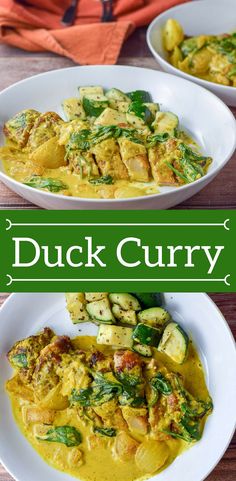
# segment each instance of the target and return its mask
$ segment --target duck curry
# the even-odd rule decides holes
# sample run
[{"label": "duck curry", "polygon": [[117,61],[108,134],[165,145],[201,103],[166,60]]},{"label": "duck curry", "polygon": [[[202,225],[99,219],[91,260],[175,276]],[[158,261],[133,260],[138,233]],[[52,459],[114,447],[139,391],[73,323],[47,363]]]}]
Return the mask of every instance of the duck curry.
[{"label": "duck curry", "polygon": [[79,92],[80,96],[67,99],[62,103],[66,121],[54,112],[41,113],[33,109],[23,110],[7,121],[4,126],[6,144],[0,150],[0,155],[7,174],[25,185],[55,193],[86,198],[120,198],[150,195],[158,192],[158,186],[178,186],[195,181],[205,175],[212,160],[198,152],[191,138],[180,130],[178,118],[174,113],[161,111],[158,103],[153,102],[148,92],[140,91],[125,93],[113,87],[105,93],[103,87],[80,87]]},{"label": "duck curry", "polygon": [[[58,336],[49,328],[38,334],[17,342],[8,353],[8,359],[15,372],[13,378],[7,382],[6,387],[12,402],[12,407],[16,421],[26,438],[45,461],[55,468],[85,481],[110,481],[111,471],[114,481],[145,479],[161,471],[173,462],[175,458],[201,438],[205,421],[212,409],[212,402],[205,383],[203,370],[196,349],[180,326],[171,320],[169,315],[163,308],[154,307],[156,314],[150,308],[142,310],[139,301],[133,295],[125,294],[125,299],[114,293],[110,299],[106,293],[86,293],[91,299],[87,302],[80,292],[76,298],[74,294],[67,295],[68,306],[75,322],[82,322],[81,305],[75,306],[84,299],[84,306],[91,304],[86,311],[94,321],[96,312],[101,312],[103,316],[97,337],[81,336],[71,340],[68,336]],[[104,322],[105,315],[100,302],[105,300],[109,301],[110,310],[116,313],[113,323]],[[117,319],[125,309],[117,302],[129,302],[126,319],[133,319],[133,325],[129,327]],[[96,311],[96,302],[100,303]]]},{"label": "duck curry", "polygon": [[192,37],[187,37],[178,21],[174,19],[169,19],[164,28],[164,48],[168,51],[170,64],[186,73],[200,78],[226,86],[236,87],[236,32],[231,34],[213,35],[200,35]]}]

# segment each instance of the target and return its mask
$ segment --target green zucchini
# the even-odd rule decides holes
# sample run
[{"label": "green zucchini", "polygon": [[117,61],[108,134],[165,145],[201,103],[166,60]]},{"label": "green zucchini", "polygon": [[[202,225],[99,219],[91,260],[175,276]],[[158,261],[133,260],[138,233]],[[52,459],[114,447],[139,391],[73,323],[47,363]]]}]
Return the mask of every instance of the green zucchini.
[{"label": "green zucchini", "polygon": [[128,93],[127,94],[127,95],[131,100],[133,102],[137,101],[141,103],[147,102],[151,102],[151,98],[149,93],[147,91],[141,90],[135,90],[137,91],[132,91]]},{"label": "green zucchini", "polygon": [[87,302],[91,302],[98,301],[102,299],[107,298],[108,294],[109,293],[103,292],[89,292],[91,293],[85,292],[85,298]]},{"label": "green zucchini", "polygon": [[151,347],[147,345],[140,344],[136,343],[138,344],[134,344],[132,350],[145,357],[152,357],[152,351]]},{"label": "green zucchini", "polygon": [[145,309],[153,307],[160,307],[162,304],[162,294],[160,293],[141,293],[137,292],[139,293],[130,293],[138,299],[140,303],[142,308]]},{"label": "green zucchini", "polygon": [[135,297],[128,293],[112,293],[108,295],[110,300],[113,304],[118,304],[122,309],[127,310],[132,310],[137,311],[141,310],[141,307],[138,300]]},{"label": "green zucchini", "polygon": [[123,327],[122,326],[100,325],[97,337],[97,343],[100,344],[112,346],[119,348],[132,348],[133,344],[132,333],[133,332],[131,328]]},{"label": "green zucchini", "polygon": [[145,124],[149,125],[153,122],[154,118],[152,113],[149,109],[145,104],[138,102],[140,101],[136,101],[134,102],[133,102],[129,105],[127,113],[135,116],[141,119]]},{"label": "green zucchini", "polygon": [[102,87],[100,86],[88,86],[84,87],[79,87],[79,92],[81,99],[85,96],[94,95],[104,95],[104,92]]},{"label": "green zucchini", "polygon": [[103,111],[99,117],[95,120],[95,125],[109,126],[113,126],[121,124],[125,124],[127,123],[126,116],[125,114],[109,107],[104,110]]},{"label": "green zucchini", "polygon": [[102,95],[92,94],[88,95],[90,96],[84,96],[82,102],[83,108],[87,116],[92,117],[99,117],[102,112],[108,107],[108,101],[106,97]]},{"label": "green zucchini", "polygon": [[81,100],[75,97],[73,98],[69,98],[64,100],[62,106],[68,120],[70,121],[76,119],[85,119],[86,115],[82,105]]},{"label": "green zucchini", "polygon": [[112,311],[115,317],[123,324],[128,324],[135,325],[137,324],[137,320],[136,313],[134,310],[128,310],[126,311],[122,309],[121,308],[118,304],[114,304],[112,307]]},{"label": "green zucchini", "polygon": [[168,321],[171,319],[170,314],[164,309],[160,307],[151,307],[153,308],[146,309],[138,313],[138,322],[142,322],[154,327],[158,327],[162,326]]},{"label": "green zucchini", "polygon": [[112,88],[106,92],[106,97],[108,98],[109,102],[109,104],[112,108],[117,109],[120,102],[125,102],[130,103],[130,98],[124,93],[118,89],[114,88]]},{"label": "green zucchini", "polygon": [[108,299],[106,298],[99,301],[95,301],[88,304],[87,304],[86,308],[88,313],[93,320],[98,322],[101,323],[109,324],[113,324],[116,322],[111,310],[110,304]]},{"label": "green zucchini", "polygon": [[165,329],[162,337],[158,347],[159,351],[164,353],[168,356],[175,362],[178,364],[182,364],[185,360],[187,356],[189,341],[188,335],[186,333],[181,327],[180,325],[174,322],[170,322]]},{"label": "green zucchini", "polygon": [[90,321],[90,317],[86,309],[86,303],[84,295],[84,293],[66,293],[65,296],[66,298],[67,308],[69,312],[73,324],[81,323]]},{"label": "green zucchini", "polygon": [[174,135],[175,131],[178,127],[179,123],[178,117],[176,115],[171,112],[157,112],[156,115],[154,122],[152,124],[152,128],[154,129],[154,133],[158,134],[159,133],[167,133],[171,135]]},{"label": "green zucchini", "polygon": [[143,104],[151,111],[151,112],[153,116],[154,119],[156,115],[156,114],[160,109],[160,107],[158,103],[155,103],[147,102]]},{"label": "green zucchini", "polygon": [[135,328],[133,332],[133,338],[135,342],[146,345],[153,346],[157,347],[159,343],[161,336],[161,330],[160,328],[158,329],[142,323],[139,323]]}]

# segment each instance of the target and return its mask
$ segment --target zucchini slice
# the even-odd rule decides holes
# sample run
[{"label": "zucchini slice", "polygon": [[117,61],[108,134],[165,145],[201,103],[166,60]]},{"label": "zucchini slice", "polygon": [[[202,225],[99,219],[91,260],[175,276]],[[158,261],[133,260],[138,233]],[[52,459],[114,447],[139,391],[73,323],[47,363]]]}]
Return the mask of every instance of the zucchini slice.
[{"label": "zucchini slice", "polygon": [[162,112],[160,111],[156,113],[156,116],[154,121],[152,124],[153,129],[155,134],[162,133],[167,133],[171,135],[174,135],[175,129],[178,128],[179,122],[178,118],[176,115],[171,112]]},{"label": "zucchini slice", "polygon": [[154,388],[151,384],[147,384],[145,388],[145,395],[147,400],[148,406],[149,407],[153,407],[157,402],[159,398],[159,394],[158,390]]},{"label": "zucchini slice", "polygon": [[108,126],[112,125],[125,124],[127,123],[126,116],[124,113],[119,112],[116,110],[109,107],[105,109],[95,121],[94,125],[99,125]]},{"label": "zucchini slice", "polygon": [[106,298],[99,301],[95,301],[88,304],[87,304],[86,308],[88,313],[93,320],[98,322],[100,323],[111,324],[115,324],[115,319],[112,313],[110,306],[109,300]]},{"label": "zucchini slice", "polygon": [[127,115],[130,114],[133,116],[137,117],[142,120],[145,124],[149,125],[153,122],[154,118],[153,114],[145,104],[138,102],[140,101],[135,101],[130,104],[128,110]]},{"label": "zucchini slice", "polygon": [[85,96],[91,95],[104,95],[104,92],[102,87],[100,86],[88,86],[84,87],[79,87],[79,92],[81,99]]},{"label": "zucchini slice", "polygon": [[154,346],[157,347],[161,338],[162,333],[160,328],[158,329],[142,323],[139,323],[135,328],[133,332],[133,338],[135,342],[146,345],[150,346]]},{"label": "zucchini slice", "polygon": [[126,311],[122,309],[121,308],[118,304],[114,304],[112,308],[112,311],[115,317],[123,324],[128,324],[135,325],[137,324],[137,320],[136,313],[134,310],[128,310]]},{"label": "zucchini slice", "polygon": [[132,91],[127,93],[127,95],[131,100],[132,101],[138,101],[142,103],[145,102],[151,102],[151,98],[149,92],[142,90],[135,90],[137,91]]},{"label": "zucchini slice", "polygon": [[130,103],[131,101],[129,97],[124,93],[118,89],[114,88],[112,88],[106,92],[106,97],[108,98],[109,102],[109,104],[112,108],[117,109],[118,107],[118,103],[121,102],[125,102]]},{"label": "zucchini slice", "polygon": [[160,293],[130,293],[133,295],[138,299],[140,303],[142,308],[145,309],[153,307],[160,307],[162,304],[162,294]]},{"label": "zucchini slice", "polygon": [[146,309],[138,313],[138,318],[139,322],[142,322],[154,327],[158,327],[162,326],[168,321],[171,319],[170,314],[164,309],[160,307],[151,307],[153,308]]},{"label": "zucchini slice", "polygon": [[158,347],[159,351],[164,353],[168,356],[175,362],[178,364],[182,364],[185,360],[187,355],[188,350],[189,340],[188,336],[184,330],[182,329],[180,325],[174,322],[170,322],[165,329],[161,340]]},{"label": "zucchini slice", "polygon": [[64,100],[62,105],[66,116],[69,121],[77,119],[86,119],[86,115],[82,105],[81,100],[76,97],[72,97]]},{"label": "zucchini slice", "polygon": [[97,343],[112,346],[118,348],[132,348],[133,344],[132,333],[133,332],[131,328],[123,327],[122,326],[100,325],[97,337]]},{"label": "zucchini slice", "polygon": [[134,351],[141,355],[145,357],[152,357],[152,350],[150,346],[141,344],[134,344],[133,347],[133,351]]},{"label": "zucchini slice", "polygon": [[128,293],[112,293],[108,295],[110,300],[113,304],[118,304],[122,309],[127,310],[132,310],[137,311],[141,310],[141,307],[138,300],[135,297]]},{"label": "zucchini slice", "polygon": [[87,116],[92,117],[99,117],[102,112],[108,107],[108,101],[106,97],[102,95],[95,94],[91,94],[87,96],[84,96],[82,102],[83,108]]},{"label": "zucchini slice", "polygon": [[102,299],[107,298],[108,294],[109,293],[103,292],[89,292],[91,293],[85,292],[85,298],[87,301],[88,302],[98,301]]},{"label": "zucchini slice", "polygon": [[71,319],[74,324],[86,322],[90,321],[90,318],[88,313],[86,309],[86,303],[84,295],[84,293],[66,293],[65,296],[66,298],[67,308],[69,312],[70,316]]}]

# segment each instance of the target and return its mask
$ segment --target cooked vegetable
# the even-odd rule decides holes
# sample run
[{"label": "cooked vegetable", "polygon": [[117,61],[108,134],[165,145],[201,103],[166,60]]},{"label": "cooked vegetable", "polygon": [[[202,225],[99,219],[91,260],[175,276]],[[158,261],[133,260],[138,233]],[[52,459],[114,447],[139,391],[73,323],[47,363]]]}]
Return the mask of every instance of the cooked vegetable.
[{"label": "cooked vegetable", "polygon": [[39,436],[36,438],[43,441],[61,443],[66,445],[68,447],[78,446],[81,443],[82,439],[80,432],[75,427],[71,426],[57,426],[55,427],[51,427],[48,431],[44,436]]},{"label": "cooked vegetable", "polygon": [[115,323],[115,319],[112,313],[110,306],[109,299],[105,298],[99,301],[92,302],[86,305],[86,307],[87,311],[91,318],[100,323],[112,324]]},{"label": "cooked vegetable", "polygon": [[127,311],[131,309],[135,311],[140,311],[141,307],[138,301],[135,297],[130,294],[126,293],[111,293],[110,295],[109,293],[109,298],[112,303],[117,304],[123,309]]},{"label": "cooked vegetable", "polygon": [[141,307],[144,309],[163,305],[162,304],[162,295],[159,293],[130,293],[134,296],[139,300]]},{"label": "cooked vegetable", "polygon": [[161,330],[150,326],[146,324],[142,323],[139,323],[135,328],[133,332],[133,338],[135,342],[146,345],[153,346],[157,347],[159,343],[161,336]]},{"label": "cooked vegetable", "polygon": [[165,353],[168,356],[174,361],[179,364],[181,364],[185,361],[188,351],[189,339],[185,331],[181,327],[181,326],[176,323],[172,322],[173,323],[168,324],[164,331],[163,335],[158,347],[158,350]]},{"label": "cooked vegetable", "polygon": [[94,430],[94,432],[104,436],[112,437],[116,436],[116,430],[113,428],[104,428],[96,427],[95,425]]},{"label": "cooked vegetable", "polygon": [[[170,112],[157,112],[156,115],[155,119],[152,124],[152,128],[153,128],[155,134],[167,134],[174,136],[175,135],[175,131],[178,127],[179,122],[178,117],[174,114]],[[166,140],[166,135],[165,135],[164,139]]]},{"label": "cooked vegetable", "polygon": [[120,102],[124,102],[129,103],[130,101],[129,96],[124,93],[118,89],[114,88],[112,88],[106,92],[106,97],[108,98],[110,106],[115,109],[117,108]]},{"label": "cooked vegetable", "polygon": [[22,353],[17,354],[12,357],[11,360],[12,364],[17,367],[23,368],[27,368],[28,366],[28,362],[26,353],[22,352]]},{"label": "cooked vegetable", "polygon": [[95,94],[91,94],[86,96],[84,95],[82,100],[83,108],[87,116],[92,117],[99,117],[99,116],[108,106],[108,101],[106,97],[102,95]]},{"label": "cooked vegetable", "polygon": [[163,325],[170,320],[170,314],[164,309],[160,307],[150,307],[152,308],[146,309],[138,313],[138,318],[139,322],[142,322],[154,327],[164,326]]},{"label": "cooked vegetable", "polygon": [[150,346],[136,343],[134,343],[133,346],[133,350],[139,354],[145,357],[151,357],[152,355],[152,350]]},{"label": "cooked vegetable", "polygon": [[110,175],[106,175],[96,179],[90,179],[89,181],[90,183],[95,185],[106,184],[110,185],[114,183],[113,179]]},{"label": "cooked vegetable", "polygon": [[131,100],[133,102],[139,102],[141,103],[150,102],[151,100],[150,94],[146,91],[142,90],[137,90],[135,91],[134,91],[127,93],[127,95]]},{"label": "cooked vegetable", "polygon": [[143,442],[138,448],[136,452],[135,459],[136,464],[139,470],[150,475],[161,468],[166,462],[168,458],[170,453],[168,445],[165,442],[157,441],[149,439]]},{"label": "cooked vegetable", "polygon": [[161,372],[158,372],[156,376],[151,379],[150,383],[152,387],[158,391],[162,394],[166,396],[170,395],[172,392],[172,388],[170,382],[165,378]]},{"label": "cooked vegetable", "polygon": [[87,293],[89,292],[85,292],[85,298],[87,302],[99,301],[100,300],[108,297],[108,293],[104,292],[99,292],[97,293],[93,292]]},{"label": "cooked vegetable", "polygon": [[114,315],[120,322],[120,323],[125,324],[136,325],[137,323],[136,312],[133,310],[123,310],[118,304],[114,304],[112,307],[112,311]]},{"label": "cooked vegetable", "polygon": [[146,105],[138,101],[134,101],[129,105],[127,113],[132,114],[137,117],[142,119],[144,123],[148,125],[152,123],[153,119],[153,117],[152,113]]},{"label": "cooked vegetable", "polygon": [[91,319],[86,309],[86,301],[84,295],[84,293],[66,293],[65,295],[67,304],[67,308],[70,314],[71,319],[74,324],[76,324],[82,322],[87,322]]},{"label": "cooked vegetable", "polygon": [[164,30],[164,46],[168,53],[170,63],[179,69],[187,73],[209,81],[218,83],[227,86],[236,86],[236,78],[229,75],[230,70],[236,64],[236,33],[217,35],[206,35],[202,34],[197,36],[191,37],[184,36],[183,29],[177,20],[171,19],[167,20]]},{"label": "cooked vegetable", "polygon": [[132,330],[133,329],[119,326],[110,326],[100,325],[97,337],[97,343],[100,344],[108,345],[123,348],[131,348],[133,344],[132,335]]},{"label": "cooked vegetable", "polygon": [[23,183],[26,185],[34,188],[41,189],[46,189],[54,193],[59,192],[59,191],[68,189],[68,186],[61,181],[56,179],[50,178],[44,178],[36,175],[32,177],[26,182]]}]

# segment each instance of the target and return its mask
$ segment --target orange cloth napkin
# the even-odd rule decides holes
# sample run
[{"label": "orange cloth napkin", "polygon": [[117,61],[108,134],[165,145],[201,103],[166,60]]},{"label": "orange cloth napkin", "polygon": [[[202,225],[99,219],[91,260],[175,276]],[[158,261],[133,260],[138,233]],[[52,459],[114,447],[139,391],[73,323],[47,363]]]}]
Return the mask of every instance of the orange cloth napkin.
[{"label": "orange cloth napkin", "polygon": [[117,21],[109,23],[101,23],[102,6],[100,0],[79,0],[76,18],[74,25],[69,27],[62,27],[61,19],[66,9],[70,4],[72,0],[30,0],[26,1],[0,0],[0,42],[15,46],[32,52],[49,51],[67,57],[80,64],[112,64],[116,63],[122,44],[127,37],[136,27],[147,25],[156,15],[173,6],[189,0],[115,0],[113,12]]}]

